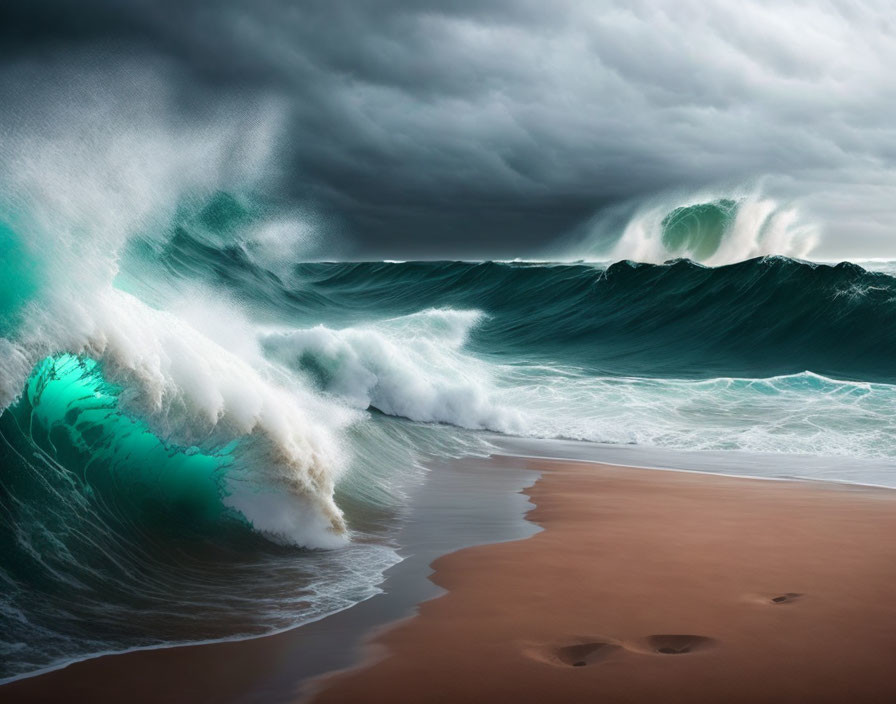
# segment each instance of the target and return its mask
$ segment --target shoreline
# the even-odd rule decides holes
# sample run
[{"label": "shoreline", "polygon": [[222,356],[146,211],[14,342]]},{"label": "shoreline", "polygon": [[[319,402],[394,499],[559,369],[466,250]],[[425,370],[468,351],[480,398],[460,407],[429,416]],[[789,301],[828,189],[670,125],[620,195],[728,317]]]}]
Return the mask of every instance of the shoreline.
[{"label": "shoreline", "polygon": [[525,541],[471,548],[438,558],[433,579],[448,593],[420,606],[419,615],[371,637],[366,664],[316,680],[314,703],[394,701],[398,682],[404,697],[419,702],[478,701],[581,701],[762,702],[883,702],[896,700],[896,683],[890,676],[892,655],[896,650],[896,601],[889,596],[896,573],[896,551],[889,538],[896,526],[896,494],[889,490],[851,484],[793,481],[769,482],[692,472],[662,471],[565,461],[530,459],[528,466],[541,472],[541,479],[526,492],[536,506],[526,517],[545,528]]},{"label": "shoreline", "polygon": [[[544,504],[568,501],[602,501],[588,485],[614,483],[625,492],[639,486],[691,485],[726,494],[737,493],[736,484],[763,488],[747,491],[774,505],[786,494],[840,508],[884,504],[894,514],[896,493],[872,486],[775,477],[741,478],[693,470],[615,466],[580,458],[559,459],[498,455],[486,459],[470,458],[447,461],[436,468],[435,481],[455,473],[460,493],[475,491],[485,476],[491,478],[494,495],[481,506],[485,515],[499,494],[516,501],[506,517],[529,526],[528,534],[506,524],[504,538],[493,533],[491,541],[474,541],[446,550],[418,531],[418,548],[429,540],[429,552],[398,564],[398,575],[387,576],[386,590],[405,591],[381,614],[387,595],[379,596],[313,622],[277,634],[197,645],[172,646],[90,658],[59,669],[0,684],[0,693],[6,701],[50,701],[85,695],[96,701],[119,701],[124,690],[129,701],[288,701],[386,701],[395,697],[395,677],[413,677],[416,671],[430,673],[411,697],[419,701],[443,701],[426,696],[435,675],[414,657],[414,650],[430,654],[444,642],[431,615],[456,600],[482,579],[500,584],[503,575],[487,571],[508,550],[535,573],[549,576],[559,568],[555,560],[543,566],[531,548],[563,528],[556,509]],[[581,646],[591,635],[566,631],[548,643],[527,644],[523,649],[523,679],[540,668],[557,669],[558,649]],[[598,628],[604,654],[615,653],[599,668],[575,666],[576,673],[608,671],[619,656],[649,649],[644,640],[617,637]],[[539,690],[546,682],[529,683],[524,691],[501,692],[525,701],[549,695],[563,701],[563,681]],[[454,679],[484,679],[498,666],[492,662],[483,673],[455,662]],[[479,609],[488,604],[519,616],[503,592],[480,597]],[[429,486],[429,500],[457,513],[444,488]],[[706,660],[723,640],[707,634],[706,652],[693,653]],[[807,590],[781,608],[800,607],[811,601]],[[415,646],[410,653],[402,649],[404,634],[417,633]],[[378,680],[398,663],[401,671],[384,678],[393,688],[377,688]],[[577,477],[580,484],[572,494],[558,481]],[[647,497],[628,497],[635,516]],[[575,559],[575,539],[565,548],[568,559]],[[886,614],[896,635],[896,617],[888,607]],[[415,579],[428,584],[407,590]],[[692,691],[689,701],[715,701],[698,697]],[[518,637],[509,649],[521,653]],[[402,683],[402,692],[411,692],[415,687]],[[308,657],[316,652],[320,656],[309,666]],[[463,622],[463,616],[456,613],[449,620]],[[439,656],[443,664],[450,662],[450,654]],[[612,557],[612,550],[602,555],[603,562]],[[599,532],[599,522],[586,525]],[[452,694],[460,700],[472,693]],[[795,589],[779,590],[784,594],[799,592]],[[797,701],[793,699],[765,699],[769,701]],[[887,524],[896,529],[896,517]],[[895,637],[889,650],[896,652]],[[585,696],[581,690],[570,697]],[[817,547],[817,538],[807,544]]]},{"label": "shoreline", "polygon": [[[306,682],[326,672],[348,667],[362,660],[361,651],[368,636],[376,630],[412,615],[417,604],[440,595],[443,591],[429,579],[431,562],[440,556],[473,545],[520,539],[539,529],[523,518],[530,505],[522,490],[536,481],[537,473],[509,465],[497,469],[489,458],[471,456],[458,461],[448,459],[428,462],[428,477],[412,494],[409,509],[395,537],[404,559],[384,572],[383,592],[339,611],[279,632],[245,638],[235,638],[197,643],[176,643],[95,655],[0,683],[0,700],[12,702],[36,702],[78,699],[119,704],[125,691],[128,702],[290,702],[299,697]],[[463,499],[467,502],[462,517],[455,508]]]}]

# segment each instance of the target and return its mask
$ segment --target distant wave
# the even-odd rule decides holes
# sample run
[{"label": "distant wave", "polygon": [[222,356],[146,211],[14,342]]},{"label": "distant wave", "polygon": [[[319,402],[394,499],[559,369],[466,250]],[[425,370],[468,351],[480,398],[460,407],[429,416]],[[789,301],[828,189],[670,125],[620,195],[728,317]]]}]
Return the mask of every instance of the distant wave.
[{"label": "distant wave", "polygon": [[616,207],[600,213],[582,229],[579,240],[565,255],[572,258],[618,261],[625,259],[649,263],[659,263],[676,258],[686,258],[711,266],[730,264],[761,256],[778,255],[799,258],[807,258],[819,242],[819,227],[806,219],[796,206],[782,203],[754,191],[702,192],[683,197],[679,195],[660,196],[641,202]]}]

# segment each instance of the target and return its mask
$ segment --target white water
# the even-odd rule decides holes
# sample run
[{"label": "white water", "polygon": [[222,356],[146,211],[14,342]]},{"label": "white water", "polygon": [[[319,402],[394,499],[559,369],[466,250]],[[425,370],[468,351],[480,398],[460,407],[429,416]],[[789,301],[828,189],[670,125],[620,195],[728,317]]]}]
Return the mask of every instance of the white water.
[{"label": "white water", "polygon": [[462,351],[470,331],[483,316],[478,311],[425,310],[417,314],[339,330],[330,329],[322,325],[309,329],[272,333],[265,337],[263,344],[272,356],[297,369],[305,368],[324,378],[324,389],[355,407],[365,409],[371,406],[385,413],[417,421],[447,423],[470,429],[489,429],[512,434],[524,433],[526,426],[520,413],[494,399],[497,368]]},{"label": "white water", "polygon": [[487,429],[513,435],[685,449],[809,454],[861,458],[896,458],[896,420],[891,411],[896,399],[896,387],[886,384],[839,381],[808,373],[762,379],[719,378],[706,380],[598,377],[571,367],[525,364],[504,364],[478,357],[464,343],[483,316],[477,312],[440,309],[342,329],[324,327],[271,333],[264,337],[264,347],[272,357],[308,375],[309,383],[321,384],[324,391],[359,409],[369,408],[418,421],[446,423],[469,429]]},{"label": "white water", "polygon": [[[807,219],[796,205],[780,202],[756,189],[730,189],[722,191],[703,191],[685,194],[665,194],[633,203],[624,204],[600,213],[582,228],[577,236],[578,242],[565,253],[565,258],[607,261],[630,260],[649,263],[660,263],[676,257],[688,257],[709,266],[721,266],[760,256],[777,255],[807,259],[820,241],[820,227]],[[729,198],[736,203],[736,215],[715,253],[700,259],[693,251],[670,250],[663,238],[663,220],[676,209],[707,203],[713,203]]]}]

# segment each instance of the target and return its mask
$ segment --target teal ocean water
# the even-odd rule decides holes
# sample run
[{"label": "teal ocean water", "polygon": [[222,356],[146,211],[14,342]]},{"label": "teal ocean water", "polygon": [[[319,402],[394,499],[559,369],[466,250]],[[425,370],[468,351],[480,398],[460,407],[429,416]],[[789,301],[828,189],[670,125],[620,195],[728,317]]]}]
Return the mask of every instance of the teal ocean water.
[{"label": "teal ocean water", "polygon": [[[9,201],[0,224],[0,681],[98,653],[252,635],[288,628],[375,595],[383,572],[399,559],[392,537],[411,488],[424,479],[426,458],[489,452],[489,433],[688,451],[791,454],[883,462],[896,461],[896,280],[891,263],[818,263],[772,253],[798,254],[807,234],[766,204],[727,199],[668,207],[621,228],[614,246],[580,262],[306,262],[266,224],[264,210],[237,196],[221,193],[183,206],[151,227],[87,230],[21,210]],[[801,473],[812,478],[812,463],[801,463]]]}]

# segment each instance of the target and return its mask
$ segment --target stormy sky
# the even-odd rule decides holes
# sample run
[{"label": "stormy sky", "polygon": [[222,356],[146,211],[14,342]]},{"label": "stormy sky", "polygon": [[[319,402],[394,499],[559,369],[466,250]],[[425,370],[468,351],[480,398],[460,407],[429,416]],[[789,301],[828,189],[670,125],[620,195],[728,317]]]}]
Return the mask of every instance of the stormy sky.
[{"label": "stormy sky", "polygon": [[[521,256],[546,251],[599,216],[663,194],[753,187],[782,202],[793,203],[821,228],[818,257],[896,257],[896,76],[896,13],[889,1],[789,2],[494,0],[352,2],[264,0],[253,2],[181,0],[10,0],[0,10],[0,120],[32,121],[37,131],[46,119],[34,99],[131,101],[134,89],[128,72],[153,71],[172,96],[170,121],[198,121],[230,111],[237,123],[261,106],[277,106],[279,136],[264,180],[266,195],[286,207],[302,207],[351,256]],[[94,76],[93,87],[71,90],[78,74]]]}]

